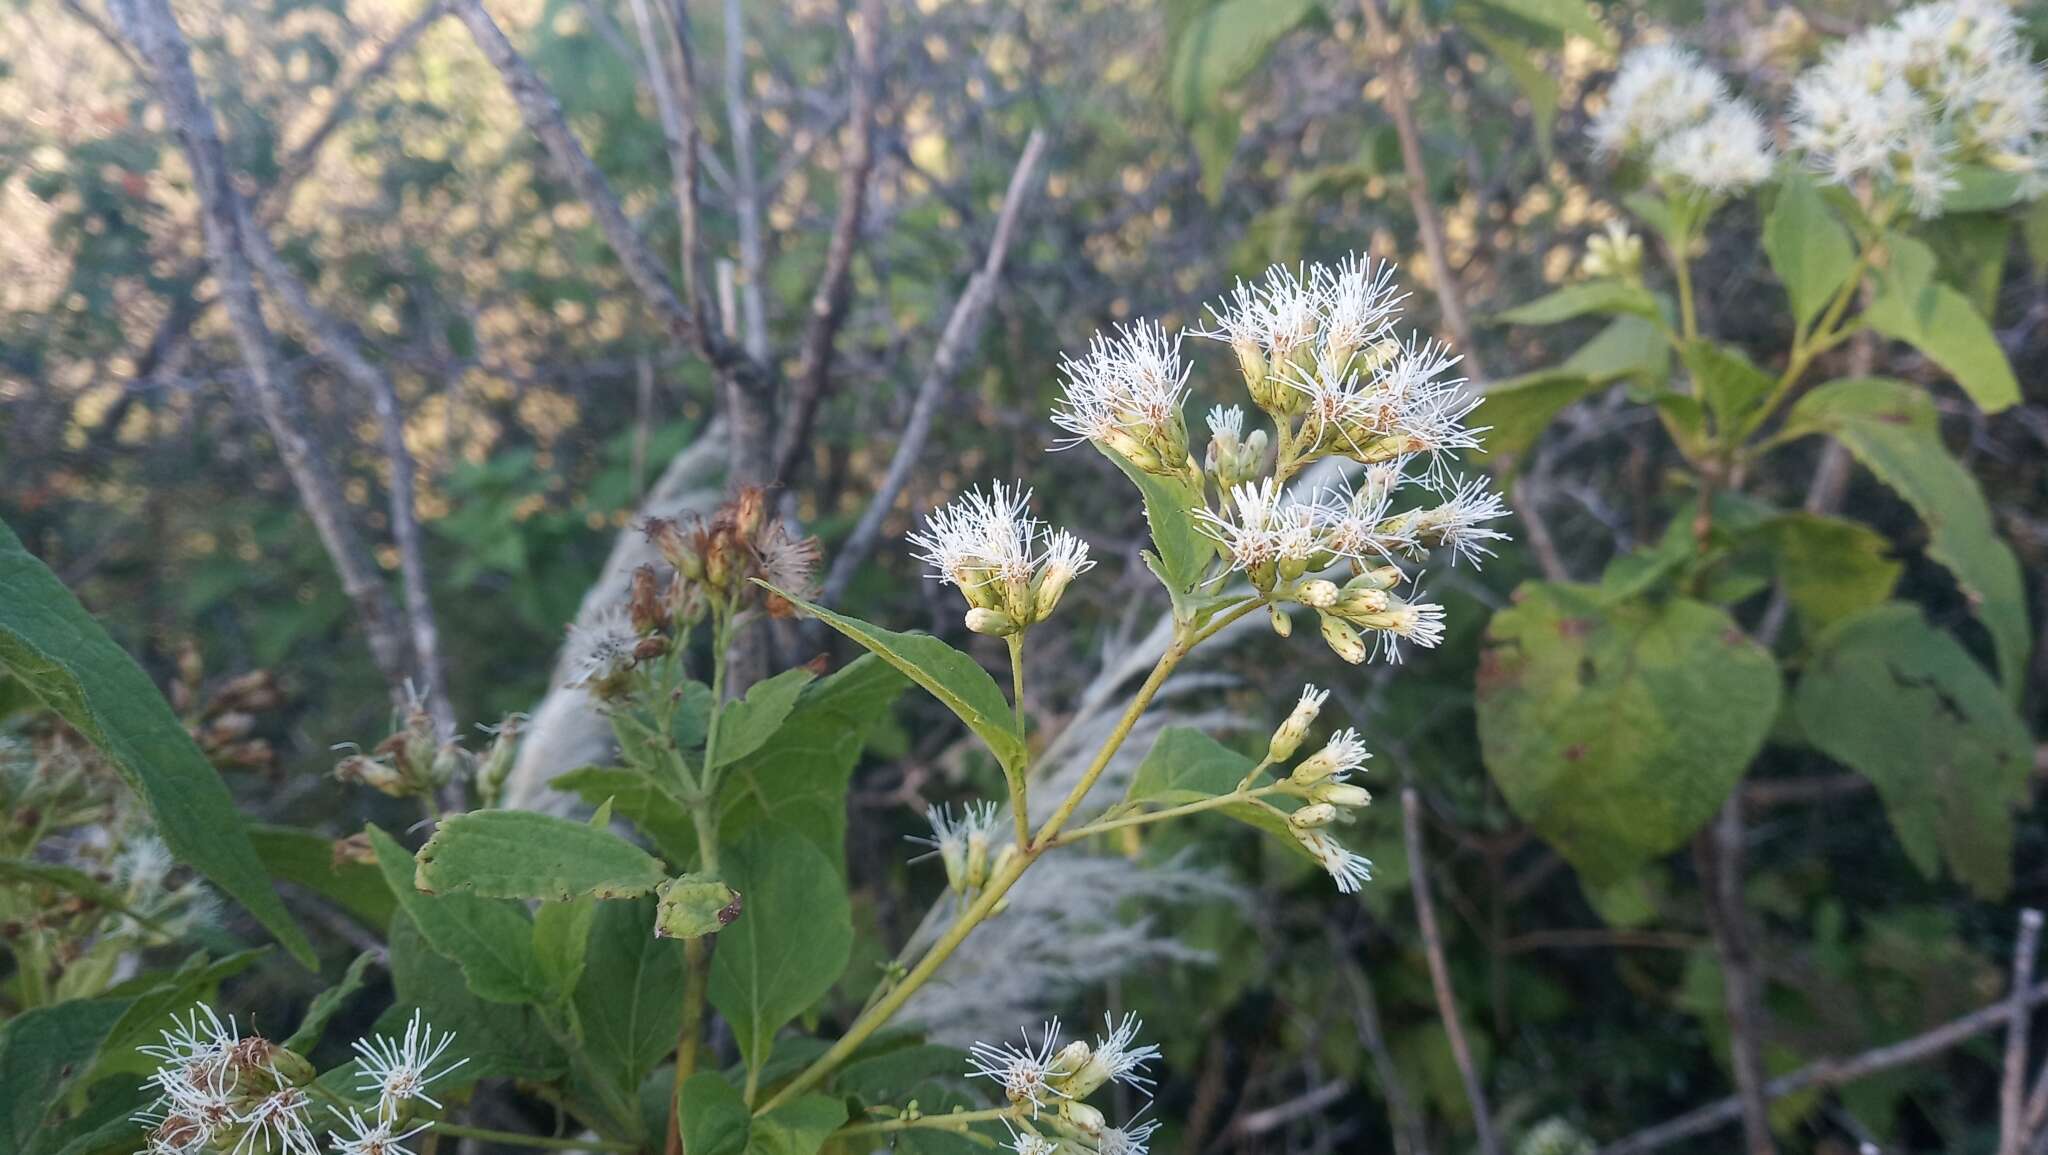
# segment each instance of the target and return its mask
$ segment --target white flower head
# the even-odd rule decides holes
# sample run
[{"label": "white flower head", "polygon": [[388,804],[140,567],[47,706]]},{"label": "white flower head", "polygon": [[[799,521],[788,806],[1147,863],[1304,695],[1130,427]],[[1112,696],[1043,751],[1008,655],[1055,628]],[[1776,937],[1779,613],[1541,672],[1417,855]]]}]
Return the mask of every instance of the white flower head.
[{"label": "white flower head", "polygon": [[926,809],[926,818],[932,830],[931,837],[908,836],[908,840],[933,848],[944,864],[950,884],[957,894],[979,887],[988,864],[992,835],[999,825],[998,808],[994,802],[967,803],[957,817],[948,805],[932,805]]},{"label": "white flower head", "polygon": [[367,1122],[358,1111],[351,1108],[343,1119],[351,1133],[345,1135],[337,1131],[329,1131],[329,1137],[338,1155],[415,1155],[404,1141],[427,1130],[432,1124],[423,1122],[409,1130],[398,1133],[396,1121],[381,1116]]},{"label": "white flower head", "polygon": [[1313,283],[1320,294],[1323,313],[1322,329],[1325,345],[1340,357],[1369,347],[1389,335],[1406,297],[1396,282],[1394,263],[1354,254],[1344,257],[1334,266],[1316,265]]},{"label": "white flower head", "polygon": [[1185,429],[1182,411],[1190,366],[1181,354],[1179,335],[1169,336],[1157,322],[1143,320],[1095,335],[1082,359],[1062,358],[1063,394],[1055,406],[1051,420],[1072,435],[1054,448],[1063,448],[1086,441],[1111,449],[1136,462],[1144,461],[1147,453],[1168,458],[1164,464],[1178,467],[1185,455]]},{"label": "white flower head", "polygon": [[1019,1130],[1005,1119],[1006,1126],[1010,1128],[1011,1140],[1004,1146],[1015,1155],[1058,1155],[1060,1148],[1060,1142],[1029,1130]]},{"label": "white flower head", "polygon": [[1229,493],[1231,512],[1195,511],[1199,529],[1230,551],[1233,568],[1243,570],[1283,560],[1303,560],[1322,547],[1314,505],[1296,500],[1285,493],[1276,479],[1268,477],[1235,485]]},{"label": "white flower head", "polygon": [[593,687],[617,677],[633,667],[635,649],[641,640],[624,606],[614,604],[607,606],[585,621],[572,624],[569,630],[567,660],[573,678],[566,684],[572,687]]},{"label": "white flower head", "polygon": [[1106,1014],[1104,1022],[1106,1034],[1098,1036],[1092,1053],[1090,1067],[1099,1067],[1108,1080],[1148,1091],[1155,1081],[1144,1073],[1146,1065],[1161,1056],[1160,1048],[1154,1044],[1135,1045],[1143,1024],[1135,1013],[1126,1013],[1120,1021]]},{"label": "white flower head", "polygon": [[240,1038],[233,1015],[224,1022],[210,1006],[202,1003],[195,1006],[183,1021],[172,1015],[173,1028],[161,1031],[162,1043],[136,1047],[138,1052],[156,1060],[159,1068],[149,1079],[167,1093],[172,1093],[174,1086],[200,1087],[222,1073]]},{"label": "white flower head", "polygon": [[1356,893],[1371,877],[1371,864],[1369,860],[1347,849],[1322,830],[1290,827],[1291,832],[1297,840],[1332,877],[1341,893]]},{"label": "white flower head", "polygon": [[1704,121],[1715,104],[1727,98],[1727,88],[1721,77],[1688,50],[1672,44],[1654,44],[1633,48],[1624,58],[1607,92],[1605,104],[1588,129],[1598,156],[1617,156],[1652,149],[1673,133]]},{"label": "white flower head", "polygon": [[1712,195],[1728,195],[1743,192],[1769,179],[1774,158],[1766,128],[1757,113],[1749,105],[1732,100],[1718,103],[1703,122],[1678,130],[1657,144],[1651,155],[1650,168],[1660,179],[1673,180]]},{"label": "white flower head", "polygon": [[1448,496],[1440,505],[1421,511],[1412,519],[1404,519],[1405,526],[1417,544],[1449,549],[1453,566],[1462,558],[1479,567],[1484,558],[1495,555],[1489,543],[1508,540],[1508,535],[1486,524],[1507,516],[1509,512],[1500,494],[1489,488],[1484,478],[1460,479],[1450,484]]},{"label": "white flower head", "polygon": [[1440,644],[1444,635],[1444,607],[1438,603],[1416,602],[1398,602],[1370,620],[1379,649],[1392,661],[1400,661],[1399,642],[1406,641],[1425,648],[1433,648]]},{"label": "white flower head", "polygon": [[354,1041],[353,1047],[359,1058],[358,1090],[377,1092],[380,1117],[394,1117],[401,1103],[417,1098],[439,1109],[443,1105],[425,1093],[428,1086],[469,1062],[467,1056],[434,1070],[455,1038],[451,1031],[437,1034],[415,1009],[401,1038],[380,1035]]},{"label": "white flower head", "polygon": [[1142,1122],[1135,1121],[1123,1127],[1105,1129],[1100,1138],[1097,1149],[1099,1155],[1148,1155],[1150,1139],[1160,1126],[1158,1120],[1147,1120]]},{"label": "white flower head", "polygon": [[1242,439],[1246,412],[1239,406],[1217,404],[1206,413],[1205,421],[1212,437],[1229,441],[1234,444]]},{"label": "white flower head", "polygon": [[[1325,297],[1317,282],[1321,273],[1310,275],[1304,267],[1276,264],[1267,269],[1261,280],[1249,283],[1240,280],[1222,304],[1207,306],[1216,328],[1196,332],[1196,336],[1228,342],[1246,364],[1278,364],[1317,340],[1322,330]],[[1255,353],[1264,360],[1247,362],[1247,354]]]},{"label": "white flower head", "polygon": [[252,1103],[235,1116],[235,1122],[246,1129],[233,1148],[233,1155],[260,1150],[275,1155],[319,1155],[319,1144],[309,1124],[312,1104],[308,1092],[297,1086],[282,1085]]},{"label": "white flower head", "polygon": [[1022,485],[994,482],[987,496],[978,487],[928,515],[924,530],[908,535],[936,579],[959,588],[973,608],[993,610],[1000,608],[1018,628],[1047,617],[1073,578],[1093,567],[1086,543],[1066,530],[1053,531],[1027,512],[1032,491]]},{"label": "white flower head", "polygon": [[969,1076],[990,1078],[1001,1085],[1007,1098],[1014,1104],[1030,1103],[1032,1116],[1065,1096],[1052,1085],[1058,1036],[1058,1021],[1056,1017],[1043,1025],[1039,1043],[1033,1046],[1028,1029],[1020,1029],[1021,1044],[997,1044],[977,1042],[970,1049]]}]

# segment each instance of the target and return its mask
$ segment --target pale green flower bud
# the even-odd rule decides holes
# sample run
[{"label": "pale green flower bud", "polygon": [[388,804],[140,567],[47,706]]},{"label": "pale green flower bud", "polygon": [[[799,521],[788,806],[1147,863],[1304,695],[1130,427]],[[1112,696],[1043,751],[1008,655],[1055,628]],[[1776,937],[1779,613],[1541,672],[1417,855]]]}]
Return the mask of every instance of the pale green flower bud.
[{"label": "pale green flower bud", "polygon": [[988,835],[984,829],[976,828],[968,834],[966,841],[966,852],[963,867],[963,876],[966,888],[970,890],[978,889],[985,884],[989,874],[990,851]]},{"label": "pale green flower bud", "polygon": [[[1048,1078],[1055,1080],[1071,1080],[1080,1074],[1089,1064],[1093,1058],[1093,1053],[1087,1042],[1078,1039],[1069,1043],[1059,1051],[1048,1067]],[[1075,1088],[1069,1085],[1061,1088],[1071,1094]]]},{"label": "pale green flower bud", "polygon": [[1085,1135],[1094,1138],[1100,1136],[1107,1122],[1101,1111],[1085,1103],[1070,1099],[1063,1102],[1061,1106],[1061,1115],[1070,1124]]},{"label": "pale green flower bud", "polygon": [[1321,707],[1328,697],[1328,691],[1321,691],[1312,685],[1307,685],[1291,713],[1275,731],[1269,743],[1268,760],[1276,763],[1283,762],[1292,757],[1317,717]]},{"label": "pale green flower bud", "polygon": [[968,611],[964,619],[967,628],[976,633],[1000,637],[1007,636],[1018,631],[1017,623],[1010,615],[1000,610],[981,606],[976,606]]},{"label": "pale green flower bud", "polygon": [[1327,825],[1336,819],[1338,812],[1336,806],[1326,803],[1314,803],[1295,810],[1289,816],[1289,821],[1297,828],[1307,829]]},{"label": "pale green flower bud", "polygon": [[1367,647],[1359,631],[1338,617],[1325,614],[1321,616],[1321,633],[1324,641],[1339,657],[1351,664],[1363,664],[1367,655]]},{"label": "pale green flower bud", "polygon": [[1389,606],[1389,596],[1385,590],[1370,588],[1346,588],[1334,602],[1334,608],[1339,615],[1350,617],[1384,612]]},{"label": "pale green flower bud", "polygon": [[1325,579],[1314,579],[1302,584],[1298,590],[1297,597],[1302,603],[1318,609],[1329,609],[1337,604],[1339,597],[1339,590],[1335,583]]},{"label": "pale green flower bud", "polygon": [[1292,618],[1277,605],[1269,605],[1269,619],[1275,633],[1282,638],[1290,637],[1292,632]]},{"label": "pale green flower bud", "polygon": [[1340,808],[1353,809],[1368,805],[1372,801],[1369,792],[1364,788],[1346,783],[1327,780],[1314,784],[1308,795],[1313,802],[1329,804]]},{"label": "pale green flower bud", "polygon": [[1329,742],[1314,755],[1300,763],[1289,776],[1289,782],[1305,788],[1360,768],[1370,756],[1355,728],[1346,728],[1333,735]]}]

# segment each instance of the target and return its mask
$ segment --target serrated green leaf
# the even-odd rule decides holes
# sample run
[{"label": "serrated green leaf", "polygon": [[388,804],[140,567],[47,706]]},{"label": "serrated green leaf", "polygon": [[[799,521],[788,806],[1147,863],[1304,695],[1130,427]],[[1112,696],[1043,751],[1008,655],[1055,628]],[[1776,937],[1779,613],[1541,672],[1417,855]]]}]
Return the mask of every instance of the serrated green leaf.
[{"label": "serrated green leaf", "polygon": [[1981,666],[1950,635],[1930,628],[1916,607],[1892,602],[1841,621],[1818,641],[1795,698],[1801,729],[1816,748],[1871,780],[1909,857],[1922,872],[1934,876],[1942,862],[1977,895],[1994,901],[2010,888],[2014,812],[2027,804],[2034,749],[2027,728]]},{"label": "serrated green leaf", "polygon": [[930,634],[895,632],[827,609],[779,590],[773,590],[805,613],[814,617],[863,646],[937,698],[979,736],[1004,767],[1017,770],[1025,764],[1028,752],[1013,709],[991,676],[974,660]]},{"label": "serrated green leaf", "polygon": [[1783,584],[1788,601],[1797,614],[1809,638],[1836,621],[1879,604],[1890,597],[1904,566],[1890,556],[1890,543],[1879,533],[1859,523],[1807,513],[1789,513],[1770,519],[1759,529],[1771,549],[1779,581]]},{"label": "serrated green leaf", "polygon": [[632,1092],[674,1048],[683,995],[685,973],[682,944],[654,935],[655,905],[651,898],[599,904],[589,934],[590,949],[575,999],[589,1063],[621,1092]]},{"label": "serrated green leaf", "polygon": [[61,1102],[94,1066],[93,1060],[130,1006],[130,999],[78,999],[26,1010],[0,1025],[0,1149],[27,1153]]},{"label": "serrated green leaf", "polygon": [[471,894],[426,895],[414,887],[415,864],[412,855],[379,827],[366,827],[380,867],[401,908],[435,952],[458,964],[471,990],[481,999],[501,1003],[532,1003],[546,998],[547,984],[533,947],[531,924],[522,906],[509,900],[490,899]]},{"label": "serrated green leaf", "polygon": [[1763,244],[1773,268],[1787,290],[1796,323],[1804,326],[1816,319],[1843,284],[1855,263],[1854,245],[1848,231],[1830,211],[1810,176],[1794,167],[1785,167],[1779,179],[1777,197],[1765,222]]},{"label": "serrated green leaf", "polygon": [[443,820],[416,856],[416,886],[429,894],[471,893],[486,898],[540,899],[559,902],[586,895],[615,900],[649,893],[669,876],[663,863],[609,830],[531,811],[485,810],[453,815]]},{"label": "serrated green leaf", "polygon": [[1681,355],[1697,395],[1714,415],[1717,429],[1726,430],[1737,425],[1776,387],[1774,379],[1760,370],[1740,350],[1705,339],[1696,339],[1686,343]]},{"label": "serrated green leaf", "polygon": [[1503,324],[1545,326],[1592,314],[1628,314],[1653,319],[1660,315],[1656,299],[1646,288],[1615,280],[1599,280],[1563,286],[1537,299],[1511,308],[1497,315],[1496,320]]},{"label": "serrated green leaf", "polygon": [[587,895],[568,901],[542,902],[534,913],[532,931],[534,951],[549,992],[549,1002],[558,1005],[571,997],[577,989],[589,955],[591,931],[600,905],[600,899]]},{"label": "serrated green leaf", "polygon": [[1478,729],[1486,766],[1513,810],[1599,886],[1681,845],[1717,811],[1762,745],[1777,710],[1780,686],[1776,663],[1719,608],[1690,600],[1610,602],[1601,589],[1581,585],[1529,583],[1517,590],[1515,605],[1492,618],[1477,683]]},{"label": "serrated green leaf", "polygon": [[1999,412],[2020,400],[2019,387],[2006,353],[1987,320],[1956,289],[1932,280],[1936,258],[1919,242],[1894,236],[1888,242],[1893,248],[1893,271],[1884,280],[1884,290],[1862,314],[1864,321],[1881,334],[1911,344],[1947,372],[1984,412]]},{"label": "serrated green leaf", "polygon": [[739,1090],[717,1072],[698,1072],[685,1082],[678,1100],[678,1125],[687,1151],[692,1155],[738,1155],[747,1148],[752,1121],[752,1116]]},{"label": "serrated green leaf", "polygon": [[[485,1077],[504,1077],[546,1080],[560,1076],[567,1067],[568,1060],[532,1005],[508,1006],[478,997],[461,967],[436,949],[403,907],[393,915],[388,937],[389,965],[394,994],[394,1005],[379,1019],[378,1030],[385,1034],[401,1033],[413,1009],[436,1027],[456,1036],[446,1060],[469,1059],[435,1086],[435,1094],[457,1091]],[[322,1086],[338,1092],[355,1086],[348,1068],[337,1068],[339,1079],[330,1072],[322,1076]]]},{"label": "serrated green leaf", "polygon": [[807,838],[786,829],[765,825],[733,844],[721,858],[720,873],[745,903],[743,915],[719,935],[709,982],[709,998],[731,1025],[739,1050],[751,1068],[763,1065],[773,1047],[775,1033],[827,993],[847,964],[852,941],[850,905],[837,868]]},{"label": "serrated green leaf", "polygon": [[10,527],[0,521],[0,664],[97,747],[148,806],[158,833],[178,861],[198,871],[251,912],[301,963],[317,965],[316,955],[272,888],[223,781],[147,676],[107,634],[47,567],[27,552]]},{"label": "serrated green leaf", "polygon": [[758,682],[748,688],[744,698],[729,703],[717,716],[716,767],[723,767],[751,755],[770,739],[788,716],[798,697],[813,677],[812,672],[799,666]]},{"label": "serrated green leaf", "polygon": [[1903,382],[1872,378],[1835,381],[1822,385],[1795,404],[1787,420],[1788,432],[1827,432],[1841,442],[1861,464],[1914,508],[1928,528],[1927,555],[1951,571],[1971,608],[1992,637],[2001,682],[2015,699],[2020,692],[2032,639],[2021,569],[2011,549],[1997,537],[1990,510],[1976,479],[1949,454],[1940,440],[1931,404],[1923,392]]},{"label": "serrated green leaf", "polygon": [[585,766],[550,779],[553,789],[574,792],[588,805],[595,806],[611,799],[616,813],[634,824],[673,863],[693,861],[697,852],[694,826],[686,806],[657,781],[643,772],[625,767]]},{"label": "serrated green leaf", "polygon": [[377,954],[365,950],[352,960],[337,983],[323,991],[312,1000],[293,1034],[281,1044],[285,1049],[304,1055],[319,1043],[329,1023],[347,1001],[363,988],[370,965],[377,961]]}]

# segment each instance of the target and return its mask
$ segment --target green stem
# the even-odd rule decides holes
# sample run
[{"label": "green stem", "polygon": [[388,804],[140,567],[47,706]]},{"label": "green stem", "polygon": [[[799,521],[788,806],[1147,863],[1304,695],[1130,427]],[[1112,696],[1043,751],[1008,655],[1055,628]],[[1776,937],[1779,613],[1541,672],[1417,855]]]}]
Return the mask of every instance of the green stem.
[{"label": "green stem", "polygon": [[[1004,772],[1010,795],[1010,804],[1015,823],[1017,844],[1020,851],[1030,846],[1028,787],[1024,766],[1013,767],[1005,765]],[[1021,630],[1006,636],[1013,677],[1013,696],[1016,726],[1020,739],[1025,735],[1025,715],[1023,647],[1023,634]]]},{"label": "green stem", "polygon": [[560,1138],[537,1136],[435,1121],[432,1132],[462,1138],[470,1138],[501,1144],[565,1151],[590,1150],[627,1153],[638,1151],[635,1144],[590,1138]]},{"label": "green stem", "polygon": [[[713,606],[712,705],[706,733],[704,758],[694,790],[689,793],[691,817],[698,845],[699,867],[705,874],[716,877],[719,867],[718,830],[714,810],[716,803],[715,757],[722,715],[726,707],[724,693],[730,645],[730,615],[722,606]],[[684,1149],[680,1132],[680,1096],[684,1085],[694,1072],[708,990],[709,942],[700,937],[685,941],[686,973],[684,995],[678,1022],[675,1069],[665,1141],[665,1155],[683,1155]],[[746,1093],[751,1102],[757,1071],[750,1068]]]},{"label": "green stem", "polygon": [[948,1114],[908,1116],[877,1122],[849,1124],[833,1132],[833,1138],[887,1133],[920,1128],[950,1130],[964,1130],[968,1125],[1017,1117],[1019,1109],[1013,1106],[972,1111],[959,1111]]},{"label": "green stem", "polygon": [[1119,749],[1171,671],[1196,646],[1263,603],[1261,599],[1253,598],[1219,615],[1206,626],[1191,633],[1177,628],[1175,637],[1125,711],[1086,772],[1030,844],[987,881],[977,898],[952,924],[899,983],[859,1017],[828,1050],[754,1112],[763,1115],[807,1092],[841,1063],[897,1013],[908,999],[945,963],[971,932],[992,913],[1013,885],[1059,833]]},{"label": "green stem", "polygon": [[1229,794],[1217,795],[1169,808],[1102,820],[1069,830],[1058,836],[1051,845],[1064,845],[1096,835],[1120,829],[1165,821],[1235,804],[1248,803],[1279,791],[1277,784],[1255,789],[1241,787]]}]

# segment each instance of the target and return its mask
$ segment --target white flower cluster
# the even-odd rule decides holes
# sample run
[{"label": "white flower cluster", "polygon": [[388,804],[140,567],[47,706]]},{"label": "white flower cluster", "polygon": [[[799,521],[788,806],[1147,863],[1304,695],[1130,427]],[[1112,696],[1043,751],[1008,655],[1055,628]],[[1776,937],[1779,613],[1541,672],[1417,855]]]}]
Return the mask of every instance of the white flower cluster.
[{"label": "white flower cluster", "polygon": [[1684,48],[1666,43],[1633,48],[1625,57],[1607,93],[1605,104],[1588,130],[1598,155],[1643,158],[1655,179],[1714,195],[1727,195],[1743,191],[1769,178],[1773,161],[1768,131],[1755,110],[1732,95],[1722,77]]},{"label": "white flower cluster", "polygon": [[1087,544],[1065,529],[1055,531],[1027,513],[1032,491],[1020,485],[994,482],[989,495],[973,489],[928,516],[923,531],[910,534],[908,539],[922,551],[917,557],[931,567],[932,577],[959,588],[970,606],[965,623],[977,632],[999,636],[1014,634],[1051,615],[1072,579],[1092,567]]},{"label": "white flower cluster", "polygon": [[[1334,880],[1341,893],[1355,893],[1371,876],[1371,861],[1345,848],[1325,828],[1370,803],[1371,797],[1365,789],[1347,782],[1351,774],[1362,769],[1370,755],[1355,728],[1337,731],[1319,751],[1301,761],[1280,785],[1281,790],[1300,799],[1304,804],[1287,815],[1292,834]],[[1292,759],[1329,694],[1310,685],[1305,686],[1295,707],[1270,738],[1266,762],[1277,766]]]},{"label": "white flower cluster", "polygon": [[[258,1035],[242,1036],[232,1016],[225,1021],[203,1003],[162,1033],[162,1043],[137,1048],[159,1064],[147,1081],[159,1097],[135,1119],[149,1129],[146,1148],[150,1155],[199,1155],[203,1152],[225,1152],[231,1155],[320,1155],[321,1147],[313,1128],[313,1069],[305,1058]],[[449,1033],[437,1035],[416,1010],[402,1038],[357,1039],[359,1090],[377,1095],[377,1106],[367,1120],[359,1111],[330,1108],[349,1132],[328,1132],[336,1155],[412,1155],[404,1142],[428,1128],[427,1122],[401,1131],[411,1100],[418,1099],[438,1108],[440,1104],[425,1094],[425,1087],[468,1062],[466,1058],[436,1068],[453,1039]]]},{"label": "white flower cluster", "polygon": [[933,848],[945,867],[950,888],[957,895],[965,897],[980,889],[993,871],[1002,869],[1016,853],[1014,843],[1007,843],[992,855],[993,835],[1000,824],[997,805],[992,802],[967,803],[956,818],[950,806],[934,805],[927,807],[926,818],[933,832],[931,837],[910,836],[909,840]]},{"label": "white flower cluster", "polygon": [[1981,166],[2022,176],[2031,195],[2048,176],[2048,87],[2013,12],[1997,0],[1944,0],[1906,10],[1889,24],[1868,29],[1834,46],[1793,88],[1791,137],[1826,179],[1866,194],[1902,193],[1921,216],[1939,215],[1948,194],[1958,189],[1960,166]]},{"label": "white flower cluster", "polygon": [[1155,1045],[1136,1043],[1142,1022],[1128,1013],[1120,1021],[1105,1015],[1104,1034],[1098,1035],[1093,1046],[1081,1038],[1062,1045],[1057,1018],[1042,1025],[1036,1044],[1028,1030],[1021,1031],[1020,1044],[975,1043],[971,1049],[968,1075],[990,1079],[1001,1086],[1005,1096],[1022,1117],[1012,1128],[1011,1150],[1017,1155],[1050,1155],[1067,1150],[1085,1155],[1146,1155],[1149,1139],[1158,1126],[1157,1121],[1131,1122],[1120,1128],[1109,1127],[1101,1111],[1085,1100],[1111,1081],[1131,1087],[1149,1096],[1153,1082],[1144,1068],[1161,1054]]}]

